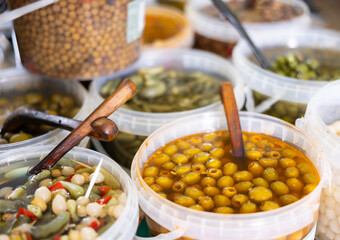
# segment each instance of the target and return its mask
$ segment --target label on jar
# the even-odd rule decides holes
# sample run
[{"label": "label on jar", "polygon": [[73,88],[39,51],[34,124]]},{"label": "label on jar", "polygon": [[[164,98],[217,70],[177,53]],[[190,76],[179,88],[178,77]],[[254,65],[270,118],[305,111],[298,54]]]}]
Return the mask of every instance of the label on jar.
[{"label": "label on jar", "polygon": [[131,42],[139,38],[142,34],[145,24],[145,1],[143,0],[135,0],[128,3],[127,12],[127,20],[126,39],[127,43]]}]

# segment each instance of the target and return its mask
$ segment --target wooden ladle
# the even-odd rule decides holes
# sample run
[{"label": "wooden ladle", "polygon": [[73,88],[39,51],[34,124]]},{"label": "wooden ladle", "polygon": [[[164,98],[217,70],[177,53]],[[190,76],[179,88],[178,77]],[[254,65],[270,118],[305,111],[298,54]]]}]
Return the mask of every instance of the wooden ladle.
[{"label": "wooden ladle", "polygon": [[245,158],[245,151],[242,132],[239,116],[238,110],[235,98],[232,84],[229,82],[223,82],[220,86],[220,93],[226,116],[231,140],[232,148],[232,153],[239,165],[243,169],[247,169],[247,162]]},{"label": "wooden ladle", "polygon": [[60,143],[41,161],[36,165],[29,170],[29,174],[35,174],[45,169],[49,169],[55,165],[66,153],[76,145],[92,131],[94,130],[91,124],[99,118],[108,117],[129,99],[132,97],[136,90],[135,84],[129,79],[125,79],[120,85],[118,89],[114,92],[99,106],[95,110],[73,131]]}]

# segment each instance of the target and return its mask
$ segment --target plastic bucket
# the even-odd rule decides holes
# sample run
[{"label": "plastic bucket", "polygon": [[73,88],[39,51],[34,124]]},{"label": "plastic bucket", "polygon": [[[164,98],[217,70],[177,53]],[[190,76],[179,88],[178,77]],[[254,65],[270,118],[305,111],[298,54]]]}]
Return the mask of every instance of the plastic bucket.
[{"label": "plastic bucket", "polygon": [[[294,123],[296,119],[303,116],[305,112],[306,105],[311,98],[322,86],[326,85],[330,81],[308,81],[282,76],[267,70],[262,69],[258,64],[256,60],[252,61],[248,58],[253,54],[244,41],[240,41],[237,45],[233,53],[233,62],[241,74],[244,81],[248,88],[246,92],[246,109],[249,111],[262,112],[285,120]],[[258,35],[253,38],[256,45],[261,49],[284,47],[285,50],[290,49],[296,49],[304,55],[315,58],[322,64],[331,64],[340,66],[339,55],[333,57],[327,52],[321,52],[331,50],[340,51],[340,33],[322,29],[309,29],[285,31],[280,29]],[[273,54],[268,53],[266,56],[269,61],[274,61],[278,55],[277,52]],[[279,54],[285,55],[286,51]]]},{"label": "plastic bucket", "polygon": [[[186,237],[196,239],[225,239],[227,235],[229,239],[259,239],[263,240],[274,239],[314,239],[313,227],[316,221],[319,207],[319,202],[321,191],[327,180],[327,169],[323,157],[314,142],[309,139],[296,127],[281,120],[268,116],[256,113],[240,112],[240,123],[243,131],[265,134],[286,142],[298,148],[310,159],[317,169],[321,179],[315,190],[305,197],[294,203],[272,211],[249,214],[219,214],[199,211],[186,208],[176,204],[160,196],[145,183],[141,175],[143,166],[152,154],[167,143],[179,138],[193,134],[228,129],[224,113],[220,112],[213,112],[190,116],[170,123],[151,134],[144,142],[135,156],[132,164],[131,175],[134,183],[137,187],[139,194],[139,202],[140,206],[147,216],[158,225],[148,225],[152,230],[160,232],[168,231],[177,233],[177,237]],[[162,239],[174,239],[165,237]]]},{"label": "plastic bucket", "polygon": [[[74,119],[83,120],[89,115],[92,110],[92,107],[90,103],[88,94],[84,87],[79,82],[73,81],[65,81],[48,79],[30,74],[24,74],[8,77],[0,78],[0,97],[12,97],[18,95],[23,95],[29,92],[38,92],[45,96],[48,96],[54,93],[60,93],[71,96],[79,106],[80,108],[79,112],[75,115]],[[61,129],[57,129],[28,140],[15,143],[5,144],[0,145],[0,153],[6,151],[13,149],[16,149],[28,146],[41,145],[54,144],[58,143],[69,134],[69,132]],[[85,138],[79,145],[86,148],[89,138]]]},{"label": "plastic bucket", "polygon": [[[104,100],[100,93],[102,86],[109,80],[128,76],[135,72],[140,68],[144,68],[156,66],[163,66],[167,69],[172,69],[203,72],[229,81],[233,84],[237,103],[239,110],[243,105],[244,100],[243,87],[240,77],[235,69],[230,62],[216,55],[206,52],[197,50],[175,49],[163,49],[161,50],[151,50],[143,52],[139,60],[131,68],[112,76],[95,79],[91,84],[90,89],[90,96],[94,105],[97,106]],[[113,141],[115,155],[115,159],[125,167],[130,168],[133,157],[140,145],[149,134],[170,121],[186,116],[215,110],[222,107],[221,102],[218,102],[199,108],[187,111],[168,113],[149,113],[120,108],[113,114],[110,117],[124,134],[118,135],[117,139]],[[119,141],[120,137],[124,135],[124,140]],[[123,147],[123,142],[128,144]],[[108,151],[113,148],[108,146]]]},{"label": "plastic bucket", "polygon": [[323,153],[330,164],[332,171],[332,179],[329,187],[324,191],[320,208],[320,215],[317,230],[318,239],[324,240],[328,239],[331,240],[340,238],[340,213],[338,205],[340,204],[340,141],[339,136],[328,127],[328,125],[340,119],[340,98],[339,94],[340,88],[340,79],[320,89],[314,97],[310,101],[307,106],[306,115],[302,118],[297,120],[296,124],[304,130],[315,142]]},{"label": "plastic bucket", "polygon": [[[192,26],[196,33],[196,46],[199,48],[210,51],[228,58],[231,54],[234,46],[240,38],[239,34],[229,22],[217,18],[209,15],[202,12],[202,9],[212,5],[211,0],[189,0],[189,1],[186,7],[186,14]],[[244,27],[250,35],[256,36],[271,30],[278,29],[283,32],[293,28],[299,28],[308,26],[311,23],[310,12],[307,5],[303,1],[287,0],[274,0],[276,1],[288,4],[301,10],[302,14],[292,19],[278,22],[256,23],[244,23]],[[224,2],[231,1],[228,0]]]},{"label": "plastic bucket", "polygon": [[[82,162],[91,166],[96,166],[102,158],[103,160],[102,167],[108,171],[120,181],[123,190],[127,195],[127,201],[122,215],[116,220],[112,226],[96,239],[115,239],[124,240],[133,239],[138,225],[138,212],[139,210],[136,190],[127,174],[110,158],[104,155],[94,151],[78,147],[75,147],[63,157],[67,159],[74,159],[80,162]],[[15,150],[9,151],[0,155],[0,174],[11,170],[16,167],[33,166],[43,157],[47,155],[55,146],[49,145],[42,148],[37,146],[33,147],[23,148],[19,150]]]}]

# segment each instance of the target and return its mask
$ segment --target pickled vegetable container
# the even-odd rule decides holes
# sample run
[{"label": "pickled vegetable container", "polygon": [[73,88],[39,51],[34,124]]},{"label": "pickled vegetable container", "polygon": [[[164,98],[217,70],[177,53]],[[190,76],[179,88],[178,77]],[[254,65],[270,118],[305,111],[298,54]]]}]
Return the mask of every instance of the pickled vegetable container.
[{"label": "pickled vegetable container", "polygon": [[[123,77],[127,77],[134,73],[139,69],[149,67],[162,66],[166,69],[173,70],[191,71],[200,72],[216,77],[222,81],[230,81],[234,87],[237,104],[240,109],[243,105],[244,97],[242,87],[242,83],[238,74],[230,63],[226,60],[210,53],[196,50],[186,50],[165,49],[161,50],[151,50],[143,52],[137,63],[125,71],[109,77],[95,79],[92,83],[90,89],[90,94],[93,100],[93,103],[97,106],[104,100],[100,93],[103,86],[111,79],[115,79]],[[212,111],[222,106],[219,101],[208,105],[191,110],[172,112],[165,112],[161,113],[136,111],[122,107],[117,110],[110,118],[119,126],[120,133],[110,146],[106,147],[108,152],[114,154],[117,161],[125,167],[130,168],[133,157],[140,145],[149,134],[163,125],[168,122],[177,119],[181,117],[203,112]],[[218,92],[215,97],[219,96]]]},{"label": "pickled vegetable container", "polygon": [[[145,5],[144,0],[123,0],[115,1],[95,0],[89,1],[67,0],[61,0],[54,4],[28,14],[14,21],[14,26],[23,65],[30,71],[51,77],[63,79],[70,78],[85,79],[114,73],[131,65],[139,56],[141,44],[140,37],[144,27],[144,19]],[[10,8],[15,9],[32,1],[20,1],[10,0]]]},{"label": "pickled vegetable container", "polygon": [[321,191],[326,182],[327,170],[323,156],[319,153],[319,148],[296,127],[276,118],[256,113],[240,112],[240,123],[243,131],[268,135],[288,143],[299,149],[309,158],[316,168],[321,179],[317,187],[310,193],[301,199],[291,204],[271,211],[246,214],[221,214],[194,210],[180,206],[162,197],[150,188],[143,179],[141,172],[145,163],[153,153],[166,144],[172,141],[192,134],[223,130],[228,130],[224,112],[212,112],[194,115],[174,121],[164,126],[153,133],[143,142],[132,163],[131,174],[133,180],[138,189],[140,206],[147,216],[149,227],[155,233],[170,231],[171,237],[165,239],[185,238],[202,239],[223,239],[227,236],[231,239],[286,239],[306,239],[313,240],[315,235],[315,226],[317,218]]},{"label": "pickled vegetable container", "polygon": [[[296,119],[303,116],[306,109],[306,105],[311,98],[320,88],[328,83],[328,81],[323,81],[302,80],[280,75],[260,67],[255,59],[249,60],[252,53],[244,41],[240,41],[236,47],[233,54],[233,61],[235,65],[240,71],[244,81],[248,88],[246,92],[246,107],[248,111],[262,112],[285,120],[293,124]],[[285,56],[289,51],[298,52],[306,56],[315,58],[322,64],[328,65],[338,69],[340,68],[339,54],[340,34],[332,31],[320,29],[311,29],[284,31],[280,30],[272,31],[259,35],[253,37],[256,44],[264,53],[270,63],[274,62],[277,56]]]},{"label": "pickled vegetable container", "polygon": [[[196,33],[195,47],[200,49],[207,50],[226,57],[230,57],[234,46],[240,38],[239,34],[230,23],[225,20],[220,18],[217,11],[211,1],[207,0],[196,1],[194,0],[189,0],[186,10],[186,14]],[[274,29],[279,29],[283,32],[293,28],[299,28],[308,26],[310,23],[310,12],[307,6],[303,1],[285,0],[273,0],[273,1],[291,6],[291,8],[299,12],[297,16],[287,19],[275,20],[275,16],[282,16],[286,11],[279,9],[273,3],[273,9],[265,10],[258,15],[269,18],[259,21],[252,18],[253,13],[242,15],[243,1],[232,1],[228,0],[224,2],[240,4],[240,10],[236,11],[240,18],[245,17],[249,14],[249,19],[245,19],[245,23],[244,25],[248,33],[256,35],[260,32],[265,32]],[[280,12],[280,14],[276,14],[275,12]],[[261,0],[257,2],[261,4]],[[212,9],[213,13],[209,13]],[[261,6],[258,7],[261,11]]]},{"label": "pickled vegetable container", "polygon": [[[20,97],[24,98],[27,94],[32,93],[40,94],[45,97],[49,97],[56,93],[66,95],[72,97],[75,103],[79,108],[79,110],[74,117],[74,119],[83,120],[89,115],[92,110],[92,107],[89,102],[89,97],[87,92],[83,86],[80,83],[73,81],[56,80],[43,78],[39,76],[25,73],[25,74],[8,77],[0,78],[0,97],[2,100],[1,109],[6,108],[8,105],[15,104],[7,101],[13,101],[16,97]],[[44,145],[49,144],[58,143],[70,132],[60,129],[56,129],[39,136],[23,141],[6,144],[0,144],[0,152],[7,151],[13,149],[17,149],[28,146],[39,145]],[[89,140],[89,138],[85,138],[80,144],[80,146],[86,147]],[[1,119],[3,122],[10,113],[6,109],[4,114]]]},{"label": "pickled vegetable container", "polygon": [[297,120],[297,126],[303,129],[316,143],[324,154],[326,159],[330,164],[332,171],[332,179],[329,186],[323,192],[317,228],[317,239],[324,240],[328,239],[331,240],[338,239],[340,236],[339,231],[340,227],[339,223],[340,217],[340,212],[338,206],[340,202],[340,164],[339,160],[340,156],[340,137],[329,126],[340,120],[340,114],[339,110],[340,104],[340,98],[339,94],[340,88],[340,82],[339,80],[325,86],[319,90],[316,94],[310,101],[307,106],[306,115],[302,118]]},{"label": "pickled vegetable container", "polygon": [[[122,189],[127,195],[127,199],[125,207],[119,218],[103,233],[95,239],[117,239],[124,240],[133,239],[137,229],[139,212],[137,194],[135,189],[129,177],[113,160],[97,152],[83,148],[75,147],[62,158],[66,159],[73,160],[92,166],[96,166],[102,158],[103,160],[101,167],[118,179],[121,185]],[[24,148],[17,150],[9,151],[0,155],[1,169],[1,173],[7,172],[17,168],[28,166],[32,167],[43,157],[47,155],[55,146],[47,145],[43,149],[39,146]]]}]

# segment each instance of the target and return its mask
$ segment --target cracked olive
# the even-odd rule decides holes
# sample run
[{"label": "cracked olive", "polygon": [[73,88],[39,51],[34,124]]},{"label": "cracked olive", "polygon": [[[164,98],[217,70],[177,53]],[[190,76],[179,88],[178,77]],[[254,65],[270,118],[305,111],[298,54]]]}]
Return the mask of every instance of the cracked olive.
[{"label": "cracked olive", "polygon": [[264,201],[271,200],[273,196],[273,195],[270,189],[267,188],[262,186],[257,186],[249,190],[249,196],[251,200],[257,203],[260,203]]},{"label": "cracked olive", "polygon": [[250,201],[246,201],[248,202],[243,203],[239,210],[240,213],[253,213],[257,211],[257,205],[254,203]]},{"label": "cracked olive", "polygon": [[263,172],[262,177],[263,175],[263,178],[267,180],[269,182],[270,182],[274,181],[279,180],[279,176],[275,169],[273,168],[266,168]]},{"label": "cracked olive", "polygon": [[224,175],[233,176],[233,175],[237,170],[238,168],[236,164],[232,162],[228,163],[226,163],[223,167],[223,173]]},{"label": "cracked olive", "polygon": [[201,177],[200,178],[200,174],[196,172],[189,172],[187,173],[183,176],[181,180],[188,185],[192,185],[195,184],[199,182]]},{"label": "cracked olive", "polygon": [[225,187],[229,187],[234,186],[234,181],[232,177],[230,176],[223,176],[217,180],[217,186],[221,189]]},{"label": "cracked olive", "polygon": [[261,186],[269,188],[267,187],[269,187],[269,183],[264,178],[258,177],[259,178],[254,178],[252,181],[252,183],[256,186]]},{"label": "cracked olive", "polygon": [[194,199],[194,200],[198,200],[202,197],[205,196],[204,192],[194,187],[191,186],[186,188],[184,194]]},{"label": "cracked olive", "polygon": [[238,171],[234,173],[233,177],[234,181],[238,183],[238,182],[247,181],[251,181],[253,178],[253,174],[251,172],[247,171]]},{"label": "cracked olive", "polygon": [[236,191],[235,187],[224,187],[222,191],[222,194],[229,198],[231,198],[235,195],[237,194],[237,189]]},{"label": "cracked olive", "polygon": [[209,211],[213,209],[214,207],[214,202],[211,197],[207,196],[203,196],[205,197],[201,197],[199,200],[199,204],[207,211]]},{"label": "cracked olive", "polygon": [[208,176],[206,177],[204,177],[201,181],[201,185],[202,187],[215,186],[216,184],[216,179]]},{"label": "cracked olive", "polygon": [[284,183],[280,181],[276,181],[270,184],[270,189],[277,195],[281,195],[288,194],[289,192],[289,187]]},{"label": "cracked olive", "polygon": [[174,197],[174,202],[180,205],[187,207],[194,205],[196,203],[194,199],[188,196],[182,195],[178,195]]},{"label": "cracked olive", "polygon": [[231,202],[229,198],[224,195],[219,194],[217,195],[216,195],[213,197],[214,203],[216,207],[229,206],[231,205]]},{"label": "cracked olive", "polygon": [[265,201],[261,203],[260,208],[263,211],[268,211],[276,209],[280,207],[281,206],[277,203],[273,201]]},{"label": "cracked olive", "polygon": [[237,191],[237,192],[245,194],[247,194],[250,188],[251,188],[255,185],[251,182],[249,181],[245,181],[243,182],[242,182],[235,184],[235,188]]},{"label": "cracked olive", "polygon": [[173,180],[166,176],[160,176],[155,179],[157,180],[155,180],[158,185],[162,188],[166,190],[171,188],[173,184]]},{"label": "cracked olive", "polygon": [[208,176],[212,177],[216,179],[220,178],[223,174],[221,170],[219,169],[214,168],[210,168],[209,170],[208,168]]},{"label": "cracked olive", "polygon": [[242,194],[237,194],[233,196],[231,200],[232,205],[237,208],[241,207],[243,203],[247,202],[249,199],[250,198],[246,195]]},{"label": "cracked olive", "polygon": [[217,187],[211,186],[207,187],[206,186],[203,190],[205,194],[206,195],[212,197],[218,194],[220,194],[220,191]]},{"label": "cracked olive", "polygon": [[213,212],[217,213],[228,214],[233,214],[235,212],[233,208],[229,207],[218,207],[214,209]]}]

